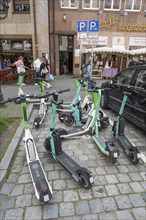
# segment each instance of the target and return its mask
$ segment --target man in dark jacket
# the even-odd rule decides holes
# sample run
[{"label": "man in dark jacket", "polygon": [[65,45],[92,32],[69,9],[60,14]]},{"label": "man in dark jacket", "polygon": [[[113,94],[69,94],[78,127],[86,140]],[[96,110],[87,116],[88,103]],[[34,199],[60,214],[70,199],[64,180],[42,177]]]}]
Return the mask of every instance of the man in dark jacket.
[{"label": "man in dark jacket", "polygon": [[142,65],[146,64],[146,61],[144,60],[144,56],[142,55],[141,54],[137,63],[137,65]]}]

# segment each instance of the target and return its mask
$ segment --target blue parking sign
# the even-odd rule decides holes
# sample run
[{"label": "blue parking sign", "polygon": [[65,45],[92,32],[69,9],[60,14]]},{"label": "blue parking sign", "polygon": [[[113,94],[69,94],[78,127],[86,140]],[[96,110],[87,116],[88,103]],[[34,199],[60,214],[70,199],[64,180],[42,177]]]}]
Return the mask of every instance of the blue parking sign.
[{"label": "blue parking sign", "polygon": [[88,21],[86,20],[81,20],[79,21],[78,22],[78,32],[87,32],[88,30]]},{"label": "blue parking sign", "polygon": [[92,32],[98,32],[99,28],[99,20],[89,20],[89,30],[87,31]]}]

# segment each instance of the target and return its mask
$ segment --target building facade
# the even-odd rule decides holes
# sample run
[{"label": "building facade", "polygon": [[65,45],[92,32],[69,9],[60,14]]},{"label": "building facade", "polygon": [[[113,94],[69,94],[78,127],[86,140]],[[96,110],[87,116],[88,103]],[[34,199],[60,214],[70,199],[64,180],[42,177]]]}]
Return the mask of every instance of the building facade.
[{"label": "building facade", "polygon": [[[0,20],[0,58],[2,61],[3,57],[10,58],[14,62],[20,55],[27,59],[31,61],[37,57],[43,54],[49,54],[49,38],[48,29],[49,31],[48,22],[48,1],[37,0],[11,0],[9,4],[9,8],[8,15],[4,20]],[[2,15],[5,10],[3,6],[3,0],[0,0],[0,14]]]},{"label": "building facade", "polygon": [[[100,26],[98,34],[98,42],[94,41],[94,47],[101,47],[106,46],[115,48],[128,49],[134,49],[144,47],[146,47],[146,0],[49,0],[49,17],[50,29],[49,33],[50,37],[50,51],[51,63],[54,68],[54,71],[57,75],[65,73],[78,74],[80,70],[81,61],[80,60],[80,54],[81,42],[79,41],[78,26],[78,21],[83,20],[99,20]],[[91,47],[90,43],[87,39],[83,39],[83,40],[82,47],[87,48]],[[127,57],[123,57],[123,69],[126,65],[127,61]]]}]

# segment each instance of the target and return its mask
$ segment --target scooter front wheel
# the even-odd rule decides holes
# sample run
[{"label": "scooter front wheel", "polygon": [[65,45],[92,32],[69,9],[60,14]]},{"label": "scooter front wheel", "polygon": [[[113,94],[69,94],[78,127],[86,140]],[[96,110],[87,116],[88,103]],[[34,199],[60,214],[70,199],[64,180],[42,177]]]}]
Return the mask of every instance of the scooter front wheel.
[{"label": "scooter front wheel", "polygon": [[138,152],[138,150],[134,147],[130,149],[129,157],[132,163],[135,164],[139,163]]},{"label": "scooter front wheel", "polygon": [[34,124],[36,128],[39,128],[40,124],[40,120],[41,121],[39,117],[36,117],[34,120]]},{"label": "scooter front wheel", "polygon": [[63,122],[64,119],[66,115],[65,113],[60,113],[58,117],[58,119],[61,121],[59,122]]},{"label": "scooter front wheel", "polygon": [[117,158],[111,157],[108,158],[110,163],[113,164],[115,164],[117,162]]},{"label": "scooter front wheel", "polygon": [[81,183],[83,187],[88,189],[91,188],[91,184],[89,178],[89,177],[85,172],[81,172],[77,174],[79,175],[81,179]]},{"label": "scooter front wheel", "polygon": [[44,146],[47,152],[51,152],[51,150],[50,139],[48,138],[46,138],[44,142]]},{"label": "scooter front wheel", "polygon": [[108,127],[109,125],[109,120],[107,119],[103,120],[101,120],[101,128],[105,128],[104,129]]}]

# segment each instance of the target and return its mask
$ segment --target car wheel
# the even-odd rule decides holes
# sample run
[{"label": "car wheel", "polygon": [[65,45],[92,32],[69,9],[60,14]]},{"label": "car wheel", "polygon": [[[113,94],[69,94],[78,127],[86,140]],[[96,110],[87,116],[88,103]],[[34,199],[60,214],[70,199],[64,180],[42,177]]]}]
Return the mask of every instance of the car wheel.
[{"label": "car wheel", "polygon": [[106,91],[105,93],[104,91],[101,95],[101,103],[100,103],[102,108],[104,109],[108,108],[108,99]]}]

